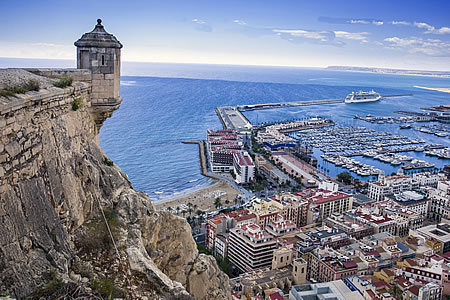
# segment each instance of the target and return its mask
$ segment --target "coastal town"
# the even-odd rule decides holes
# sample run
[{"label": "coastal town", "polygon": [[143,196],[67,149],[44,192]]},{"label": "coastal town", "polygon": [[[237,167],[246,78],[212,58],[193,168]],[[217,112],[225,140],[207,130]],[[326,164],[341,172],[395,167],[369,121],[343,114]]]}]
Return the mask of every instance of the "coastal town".
[{"label": "coastal town", "polygon": [[[393,1],[192,1],[93,1],[89,3],[5,1],[0,11],[2,30],[0,57],[0,300],[19,299],[245,300],[450,300],[450,70],[450,46],[449,1],[436,0],[405,3]],[[112,32],[117,32],[124,44]]]},{"label": "coastal town", "polygon": [[[202,173],[228,185],[234,193],[210,189],[206,194],[199,191],[189,202],[177,201],[161,202],[160,207],[187,218],[200,252],[214,255],[219,265],[230,278],[230,288],[234,299],[305,299],[311,297],[342,299],[443,299],[450,294],[450,166],[439,168],[429,162],[400,154],[409,151],[424,152],[428,155],[447,153],[448,148],[442,145],[426,144],[425,140],[400,136],[361,127],[341,127],[331,120],[320,117],[253,126],[241,112],[248,107],[215,109],[224,128],[206,131],[206,141],[200,141]],[[396,173],[386,175],[384,170],[358,161],[358,156],[371,158],[399,167]],[[326,168],[319,165],[313,148],[321,149],[321,162],[328,162],[346,169],[332,178]],[[196,204],[198,199],[209,202],[209,206]],[[418,121],[403,117],[401,123]],[[439,125],[443,132],[447,125]]]}]

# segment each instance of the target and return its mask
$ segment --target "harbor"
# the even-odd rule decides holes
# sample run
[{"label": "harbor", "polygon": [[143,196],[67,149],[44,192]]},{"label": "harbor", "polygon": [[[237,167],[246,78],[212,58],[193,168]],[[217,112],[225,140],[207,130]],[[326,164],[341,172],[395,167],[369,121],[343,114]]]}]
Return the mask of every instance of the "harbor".
[{"label": "harbor", "polygon": [[[294,107],[311,106],[333,104],[346,103],[346,98],[340,98],[336,99],[331,99],[311,100],[299,101],[279,102],[256,104],[252,104],[217,107],[215,110],[221,122],[224,129],[232,129],[240,131],[249,131],[253,126],[249,120],[244,116],[242,112],[249,111],[267,109],[285,108]],[[412,96],[412,94],[396,94],[392,95],[380,96],[380,99]]]}]

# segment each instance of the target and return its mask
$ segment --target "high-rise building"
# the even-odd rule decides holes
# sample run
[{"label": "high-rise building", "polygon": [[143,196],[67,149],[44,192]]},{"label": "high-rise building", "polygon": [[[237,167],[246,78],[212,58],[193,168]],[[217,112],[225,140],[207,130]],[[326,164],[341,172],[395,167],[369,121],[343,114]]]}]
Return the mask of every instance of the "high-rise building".
[{"label": "high-rise building", "polygon": [[277,247],[277,241],[269,234],[256,224],[251,223],[249,224],[240,225],[234,228],[230,229],[228,249],[228,258],[237,268],[243,272],[246,272],[271,265],[274,251]]}]

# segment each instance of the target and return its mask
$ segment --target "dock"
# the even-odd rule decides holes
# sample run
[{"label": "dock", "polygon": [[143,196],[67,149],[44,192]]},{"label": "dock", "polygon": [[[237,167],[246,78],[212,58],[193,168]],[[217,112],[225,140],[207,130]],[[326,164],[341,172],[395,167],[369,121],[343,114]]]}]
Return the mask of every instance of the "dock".
[{"label": "dock", "polygon": [[[252,104],[232,106],[218,107],[215,110],[222,124],[223,128],[228,129],[233,129],[239,131],[249,131],[253,126],[249,120],[242,114],[242,112],[254,110],[267,109],[282,108],[303,106],[345,103],[345,98],[340,98],[336,99],[326,99],[316,100],[296,101],[280,102],[256,104]],[[387,98],[410,96],[413,94],[398,94],[392,95],[382,96],[382,99]]]}]

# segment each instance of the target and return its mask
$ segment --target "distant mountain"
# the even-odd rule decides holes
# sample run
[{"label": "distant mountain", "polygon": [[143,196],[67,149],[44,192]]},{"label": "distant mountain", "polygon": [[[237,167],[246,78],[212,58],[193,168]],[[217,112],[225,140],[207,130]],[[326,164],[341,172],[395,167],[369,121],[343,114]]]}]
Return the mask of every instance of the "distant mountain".
[{"label": "distant mountain", "polygon": [[374,73],[393,74],[406,75],[427,76],[446,77],[450,77],[450,71],[438,71],[416,70],[395,69],[385,68],[364,67],[346,66],[328,66],[327,69],[330,70],[348,71],[359,72],[369,72]]}]

